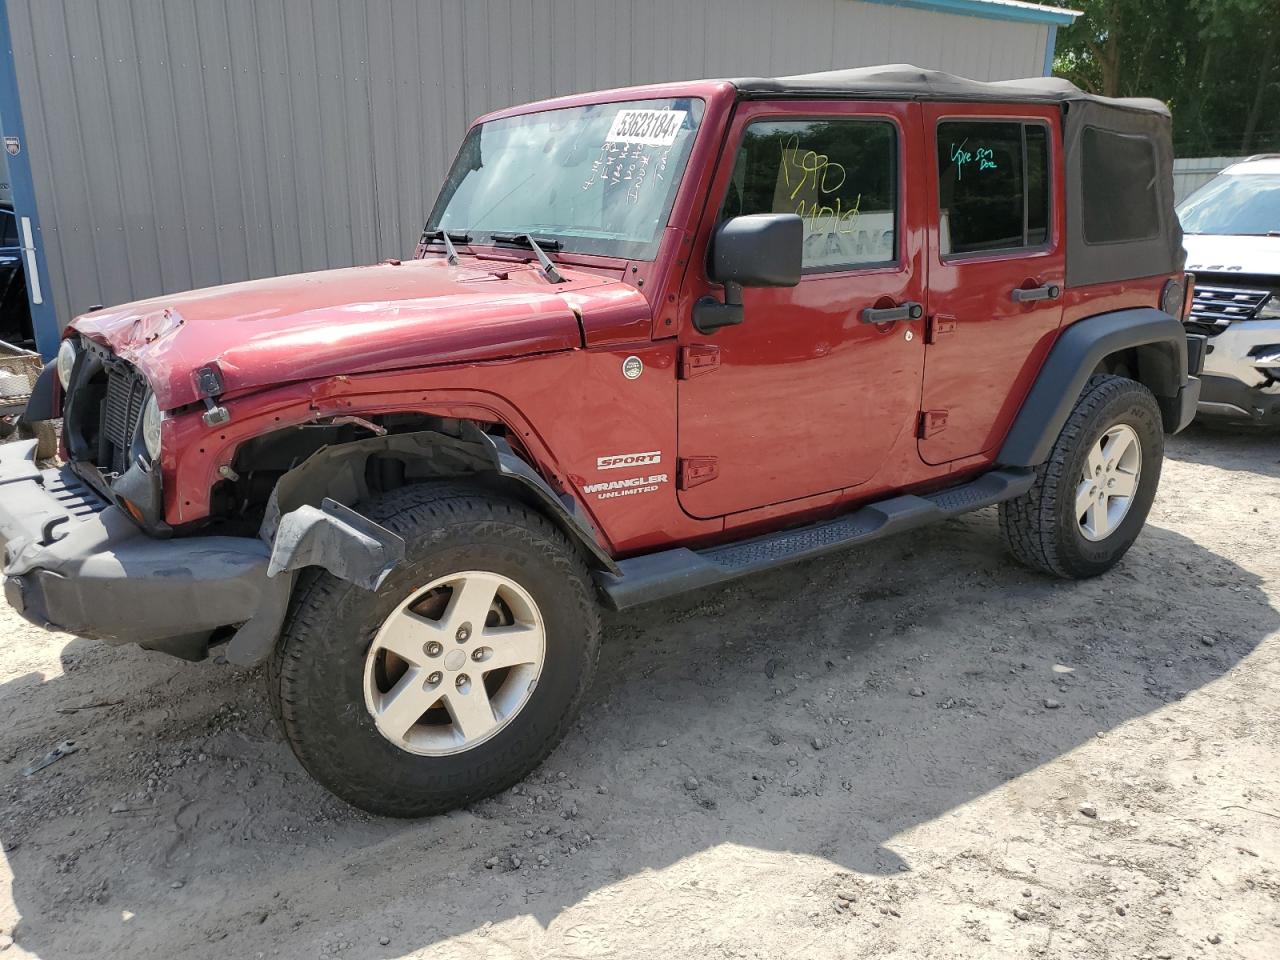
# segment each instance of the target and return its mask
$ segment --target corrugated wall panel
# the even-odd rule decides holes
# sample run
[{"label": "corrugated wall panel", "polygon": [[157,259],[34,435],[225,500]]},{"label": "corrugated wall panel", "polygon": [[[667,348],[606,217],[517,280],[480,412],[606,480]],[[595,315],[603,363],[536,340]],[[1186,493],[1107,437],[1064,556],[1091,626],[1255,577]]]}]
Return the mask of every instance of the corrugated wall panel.
[{"label": "corrugated wall panel", "polygon": [[945,14],[851,0],[177,0],[7,0],[53,301],[61,323],[95,303],[110,303],[208,284],[364,262],[409,252],[465,130],[474,116],[515,103],[596,88],[710,76],[774,75],[903,60],[984,79],[1038,74],[1048,33],[1044,26]]},{"label": "corrugated wall panel", "polygon": [[1246,158],[1243,157],[1219,157],[1182,158],[1176,159],[1173,164],[1174,197],[1175,203],[1179,203],[1225,168]]}]

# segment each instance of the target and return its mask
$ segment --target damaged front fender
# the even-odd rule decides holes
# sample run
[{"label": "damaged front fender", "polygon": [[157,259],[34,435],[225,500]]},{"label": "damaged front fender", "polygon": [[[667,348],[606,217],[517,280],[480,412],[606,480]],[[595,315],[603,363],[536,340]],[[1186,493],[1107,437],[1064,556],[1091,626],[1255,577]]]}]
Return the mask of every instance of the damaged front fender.
[{"label": "damaged front fender", "polygon": [[335,576],[371,591],[377,590],[386,577],[405,554],[405,542],[403,538],[333,499],[325,498],[319,508],[305,504],[284,516],[277,527],[267,573],[271,577],[308,566],[322,567]]},{"label": "damaged front fender", "polygon": [[[274,582],[283,582],[285,597],[291,593],[294,572],[313,565],[367,590],[376,591],[407,552],[404,539],[341,502],[358,503],[372,494],[365,483],[366,463],[374,455],[390,456],[406,462],[410,483],[487,474],[507,484],[509,493],[521,492],[582,546],[593,566],[617,574],[619,568],[600,544],[591,526],[570,498],[557,496],[542,477],[514,453],[506,441],[466,427],[462,438],[429,431],[381,436],[321,448],[279,479],[270,499],[259,535],[271,550],[266,576]],[[270,654],[284,620],[285,609],[266,609],[242,626],[229,645],[227,659],[235,664],[253,664]]]},{"label": "damaged front fender", "polygon": [[305,503],[280,518],[274,532],[266,575],[276,588],[266,593],[268,600],[252,619],[242,625],[228,645],[226,656],[229,662],[246,666],[256,664],[269,655],[276,642],[287,611],[287,599],[292,594],[293,576],[297,570],[310,566],[320,567],[333,575],[370,591],[376,590],[405,554],[405,539],[331,498],[325,498],[319,508]]}]

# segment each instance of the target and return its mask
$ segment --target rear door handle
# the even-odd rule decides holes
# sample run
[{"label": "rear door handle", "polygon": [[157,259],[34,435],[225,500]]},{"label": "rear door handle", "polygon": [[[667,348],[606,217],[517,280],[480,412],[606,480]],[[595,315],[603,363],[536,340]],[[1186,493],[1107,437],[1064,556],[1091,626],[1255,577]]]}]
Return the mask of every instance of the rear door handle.
[{"label": "rear door handle", "polygon": [[1057,300],[1062,292],[1057,284],[1047,284],[1042,286],[1030,289],[1016,288],[1011,292],[1012,301],[1018,303],[1046,300]]},{"label": "rear door handle", "polygon": [[920,319],[923,314],[923,306],[915,302],[907,301],[897,306],[884,308],[864,308],[861,313],[861,322],[869,324],[878,324],[906,320],[913,320]]}]

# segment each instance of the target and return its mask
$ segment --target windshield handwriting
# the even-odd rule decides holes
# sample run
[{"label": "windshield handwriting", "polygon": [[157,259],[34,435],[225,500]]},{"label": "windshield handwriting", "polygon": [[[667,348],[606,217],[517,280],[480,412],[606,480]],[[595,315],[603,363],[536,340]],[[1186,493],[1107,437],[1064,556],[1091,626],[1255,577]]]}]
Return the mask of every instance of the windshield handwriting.
[{"label": "windshield handwriting", "polygon": [[628,187],[626,196],[631,203],[638,203],[643,186],[647,181],[664,182],[671,148],[666,147],[657,152],[652,145],[619,141],[611,141],[603,144],[599,156],[592,162],[590,175],[582,185],[583,192],[589,190],[598,183],[621,184],[626,183]]}]

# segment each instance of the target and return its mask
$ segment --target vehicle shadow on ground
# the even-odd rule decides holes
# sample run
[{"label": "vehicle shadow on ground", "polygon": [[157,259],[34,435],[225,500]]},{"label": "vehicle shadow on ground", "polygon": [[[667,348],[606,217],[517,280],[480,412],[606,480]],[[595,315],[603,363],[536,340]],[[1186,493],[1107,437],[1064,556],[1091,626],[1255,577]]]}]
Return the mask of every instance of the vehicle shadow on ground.
[{"label": "vehicle shadow on ground", "polygon": [[1280,427],[1269,428],[1223,425],[1205,425],[1197,421],[1180,434],[1166,440],[1166,456],[1180,461],[1230,470],[1242,470],[1269,476],[1280,476]]},{"label": "vehicle shadow on ground", "polygon": [[[47,960],[87,956],[250,956],[283,943],[279,956],[397,957],[527,914],[546,928],[585,898],[608,898],[610,886],[722,844],[820,857],[845,870],[882,877],[914,869],[909,852],[894,852],[894,838],[1225,675],[1280,623],[1254,575],[1177,533],[1151,525],[1119,568],[1093,582],[1064,583],[1033,575],[1006,559],[992,510],[937,527],[626,615],[610,615],[596,684],[578,724],[546,764],[516,789],[453,814],[412,823],[369,818],[329,797],[303,774],[275,731],[257,684],[218,664],[184,665],[141,651],[74,642],[63,651],[76,669],[34,686],[27,676],[0,690],[0,711],[9,696],[23,697],[22,722],[0,749],[0,787],[10,804],[0,828],[13,878],[17,945]],[[27,780],[17,770],[51,744],[71,737],[85,749]],[[119,698],[120,704],[59,715],[58,706]],[[1068,786],[1057,802],[1072,817],[1084,793]]]}]

